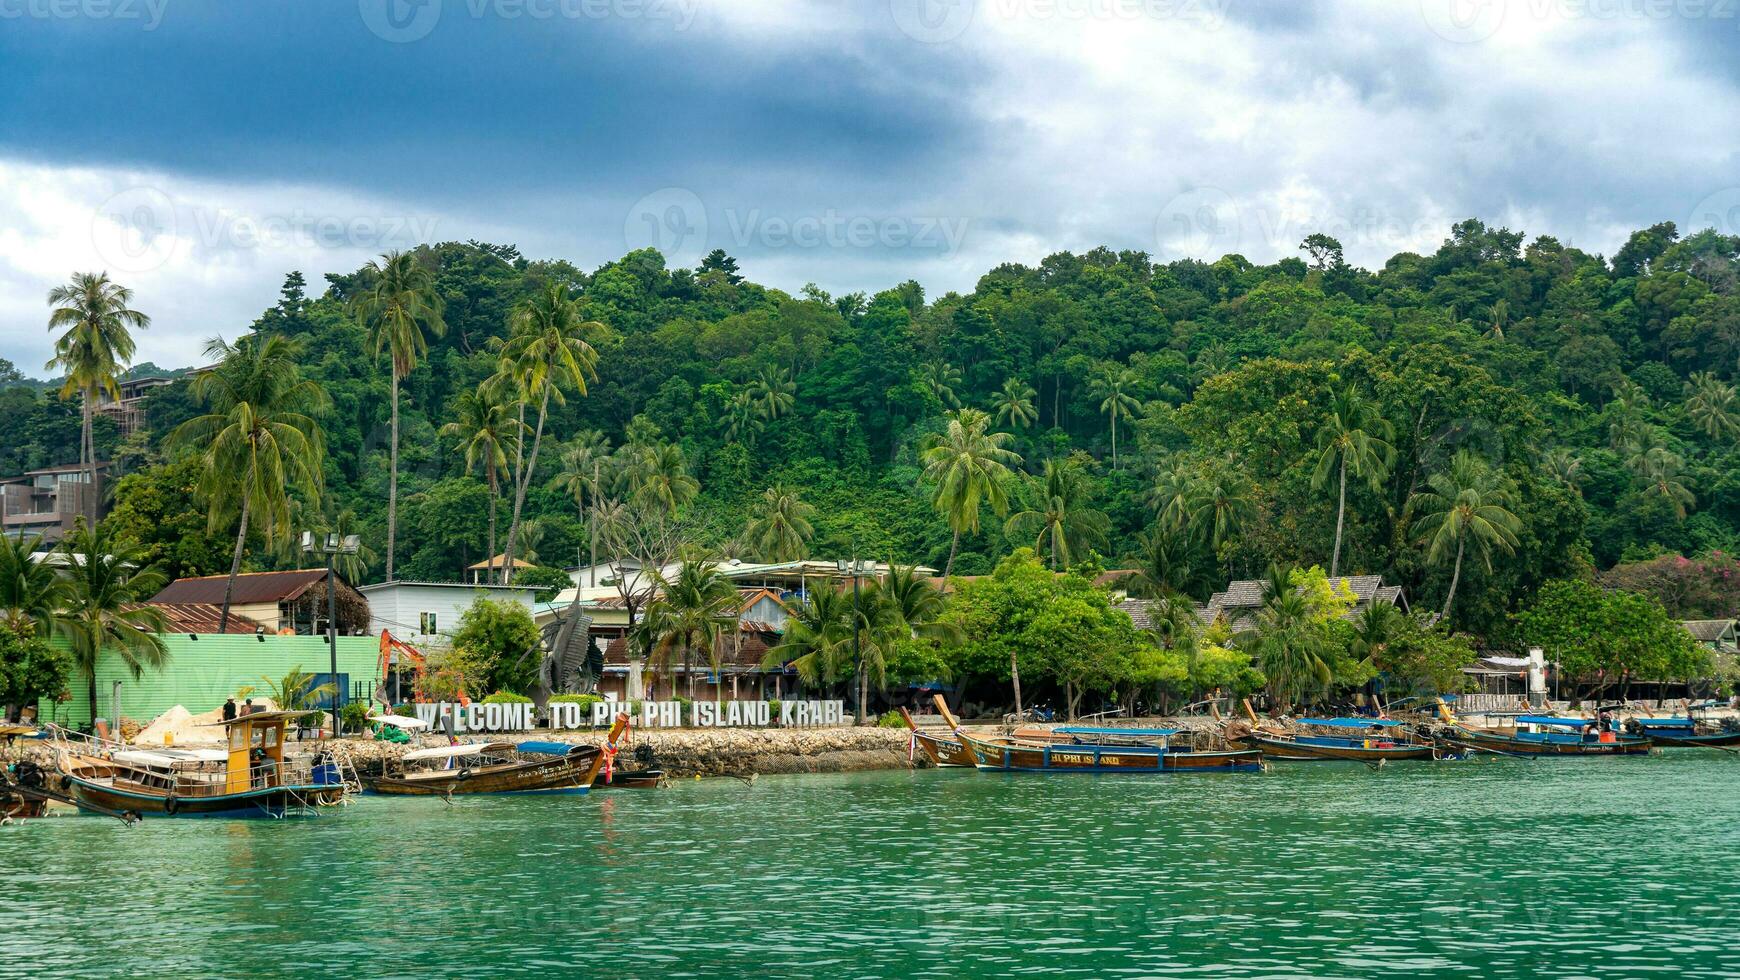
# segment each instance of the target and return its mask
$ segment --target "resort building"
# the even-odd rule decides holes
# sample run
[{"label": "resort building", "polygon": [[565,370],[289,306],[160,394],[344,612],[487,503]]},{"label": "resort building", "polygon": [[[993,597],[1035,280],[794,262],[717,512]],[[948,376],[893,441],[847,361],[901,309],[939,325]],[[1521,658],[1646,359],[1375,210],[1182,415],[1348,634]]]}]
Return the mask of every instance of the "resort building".
[{"label": "resort building", "polygon": [[[57,543],[71,532],[78,518],[88,515],[93,491],[87,470],[82,465],[73,464],[28,471],[20,476],[0,479],[0,532],[12,537],[42,535],[47,543]],[[99,462],[97,469],[100,477],[109,465]],[[99,520],[104,512],[100,500],[97,505]]]},{"label": "resort building", "polygon": [[389,631],[397,639],[419,647],[446,645],[465,611],[479,597],[520,604],[529,611],[533,609],[536,589],[510,585],[400,581],[362,586],[357,590],[367,601],[369,612],[368,631],[374,635]]},{"label": "resort building", "polygon": [[111,398],[107,392],[100,392],[95,406],[96,410],[113,419],[122,437],[132,434],[145,423],[144,403],[151,392],[174,383],[174,379],[167,377],[151,376],[120,381],[118,387],[119,398]]},{"label": "resort building", "polygon": [[[289,635],[324,636],[328,626],[327,571],[322,568],[290,571],[247,573],[236,576],[230,599],[231,613],[251,619],[263,632]],[[183,606],[190,605],[222,607],[228,582],[226,574],[182,579],[171,583],[149,601],[155,605]],[[358,635],[370,629],[369,601],[339,576],[335,584],[340,635]]]},{"label": "resort building", "polygon": [[[1256,629],[1256,618],[1263,605],[1265,581],[1253,579],[1231,581],[1225,590],[1213,594],[1207,604],[1195,606],[1196,617],[1205,626],[1220,620],[1226,622],[1235,633]],[[1406,612],[1408,607],[1402,586],[1386,586],[1380,575],[1341,576],[1330,581],[1339,589],[1345,586],[1355,598],[1355,605],[1344,614],[1343,619],[1355,619],[1376,603],[1392,605]],[[1152,625],[1150,614],[1153,600],[1126,598],[1116,606],[1128,614],[1138,627],[1146,629]]]},{"label": "resort building", "polygon": [[1737,637],[1735,620],[1724,619],[1722,620],[1698,620],[1682,621],[1682,627],[1702,645],[1714,653],[1731,655],[1740,649],[1740,637]]},{"label": "resort building", "polygon": [[[468,566],[466,570],[473,584],[486,584],[499,581],[501,570],[506,567],[506,555],[503,553]],[[520,571],[535,567],[533,563],[516,558],[513,563],[513,570]]]}]

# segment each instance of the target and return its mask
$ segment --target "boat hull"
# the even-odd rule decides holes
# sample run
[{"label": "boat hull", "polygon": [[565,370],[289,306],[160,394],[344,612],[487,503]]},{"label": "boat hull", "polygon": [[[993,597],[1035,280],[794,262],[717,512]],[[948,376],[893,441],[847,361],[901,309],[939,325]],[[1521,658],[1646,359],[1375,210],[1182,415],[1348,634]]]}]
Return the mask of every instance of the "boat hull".
[{"label": "boat hull", "polygon": [[1248,737],[1248,742],[1256,747],[1266,759],[1294,762],[1354,761],[1367,763],[1406,760],[1431,760],[1437,750],[1433,745],[1398,744],[1392,747],[1384,747],[1314,742],[1256,734]]},{"label": "boat hull", "polygon": [[636,771],[619,771],[614,773],[608,782],[601,775],[593,781],[591,788],[595,790],[616,789],[641,789],[656,788],[662,785],[666,778],[663,770],[640,770]]},{"label": "boat hull", "polygon": [[424,796],[477,795],[579,795],[588,793],[603,762],[603,753],[594,746],[567,756],[471,769],[460,768],[431,777],[409,778],[398,776],[365,777],[364,786],[368,791],[384,795]]},{"label": "boat hull", "polygon": [[130,811],[146,817],[280,817],[299,812],[313,812],[314,807],[335,804],[342,800],[345,788],[334,785],[311,785],[267,788],[240,793],[208,796],[179,796],[141,791],[110,785],[76,776],[67,776],[68,792],[76,804],[95,809],[126,813]]},{"label": "boat hull", "polygon": [[1459,729],[1445,740],[1455,744],[1505,754],[1545,757],[1645,755],[1653,749],[1650,740],[1643,738],[1620,737],[1611,742],[1533,738],[1523,738]]},{"label": "boat hull", "polygon": [[919,748],[936,766],[948,768],[976,768],[977,762],[974,756],[964,743],[957,739],[947,738],[924,732],[914,731],[912,737]]},{"label": "boat hull", "polygon": [[1723,747],[1740,746],[1740,732],[1721,732],[1706,735],[1668,736],[1651,733],[1645,735],[1654,745],[1667,748]]},{"label": "boat hull", "polygon": [[1258,750],[1235,750],[1211,752],[1170,751],[1154,746],[1124,746],[1077,743],[1037,745],[1008,741],[993,741],[962,735],[962,740],[974,755],[977,768],[989,771],[1063,773],[1132,774],[1163,774],[1189,772],[1253,772],[1262,770],[1262,755]]}]

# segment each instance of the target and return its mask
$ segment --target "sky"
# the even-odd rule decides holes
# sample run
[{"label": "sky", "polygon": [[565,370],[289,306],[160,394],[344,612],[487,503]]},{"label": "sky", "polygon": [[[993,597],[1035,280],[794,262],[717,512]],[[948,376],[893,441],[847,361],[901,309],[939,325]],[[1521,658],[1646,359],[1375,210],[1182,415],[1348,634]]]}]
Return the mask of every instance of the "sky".
[{"label": "sky", "polygon": [[532,258],[564,258],[591,269],[634,248],[658,246],[676,266],[723,247],[753,280],[794,292],[810,281],[835,294],[919,280],[931,294],[968,289],[993,265],[1104,245],[1170,259],[1240,253],[1262,263],[1297,254],[1300,239],[1319,230],[1341,240],[1351,261],[1375,268],[1396,252],[1435,249],[1454,221],[1470,216],[1610,255],[1632,230],[1665,220],[1740,235],[1740,0],[344,0],[0,0],[0,356],[39,377],[49,353],[46,292],[75,272],[107,270],[153,318],[136,358],[170,367],[197,363],[207,337],[234,337],[275,300],[286,273],[299,269],[315,287],[387,250],[452,239],[510,243]]}]

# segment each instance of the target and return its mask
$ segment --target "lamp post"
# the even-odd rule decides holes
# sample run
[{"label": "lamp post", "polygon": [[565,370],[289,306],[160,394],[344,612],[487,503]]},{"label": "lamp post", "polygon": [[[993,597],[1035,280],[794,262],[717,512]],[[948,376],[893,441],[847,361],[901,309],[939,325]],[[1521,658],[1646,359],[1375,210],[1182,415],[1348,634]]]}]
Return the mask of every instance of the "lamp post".
[{"label": "lamp post", "polygon": [[302,546],[304,553],[323,553],[326,561],[329,622],[328,633],[332,695],[332,734],[335,739],[342,733],[342,723],[336,638],[337,634],[336,611],[336,584],[335,561],[339,554],[356,554],[360,548],[360,535],[341,535],[335,532],[327,534],[317,543],[313,532],[302,532]]},{"label": "lamp post", "polygon": [[853,644],[854,662],[857,674],[857,702],[855,713],[856,722],[861,725],[865,717],[866,678],[861,649],[862,619],[860,605],[860,576],[865,570],[865,565],[857,558],[855,536],[852,541],[850,562],[840,561],[836,565],[841,572],[850,571],[852,578],[853,600]]}]

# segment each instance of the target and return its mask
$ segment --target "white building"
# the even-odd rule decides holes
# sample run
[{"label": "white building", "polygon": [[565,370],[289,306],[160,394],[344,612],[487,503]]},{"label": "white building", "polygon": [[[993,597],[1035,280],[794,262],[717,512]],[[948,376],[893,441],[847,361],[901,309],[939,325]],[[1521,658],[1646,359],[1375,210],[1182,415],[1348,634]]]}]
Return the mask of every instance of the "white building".
[{"label": "white building", "polygon": [[368,599],[370,611],[370,631],[377,634],[383,630],[391,632],[398,639],[416,646],[444,644],[456,630],[463,614],[480,595],[499,602],[517,602],[531,612],[536,594],[536,588],[507,585],[397,581],[360,587],[358,591]]}]

